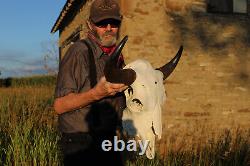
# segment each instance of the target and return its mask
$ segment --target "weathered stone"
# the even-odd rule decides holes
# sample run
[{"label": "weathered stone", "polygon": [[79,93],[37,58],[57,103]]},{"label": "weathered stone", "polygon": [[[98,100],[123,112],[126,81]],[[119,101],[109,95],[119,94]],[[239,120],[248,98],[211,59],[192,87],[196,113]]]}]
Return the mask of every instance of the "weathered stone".
[{"label": "weathered stone", "polygon": [[178,102],[179,101],[185,102],[189,100],[189,98],[186,98],[179,97],[175,98]]},{"label": "weathered stone", "polygon": [[210,113],[208,112],[185,112],[184,115],[186,117],[197,117],[210,116]]},{"label": "weathered stone", "polygon": [[240,109],[236,112],[243,113],[250,113],[250,108],[246,108],[244,109]]},{"label": "weathered stone", "polygon": [[235,87],[235,89],[243,92],[247,92],[248,90],[246,88],[242,87]]}]

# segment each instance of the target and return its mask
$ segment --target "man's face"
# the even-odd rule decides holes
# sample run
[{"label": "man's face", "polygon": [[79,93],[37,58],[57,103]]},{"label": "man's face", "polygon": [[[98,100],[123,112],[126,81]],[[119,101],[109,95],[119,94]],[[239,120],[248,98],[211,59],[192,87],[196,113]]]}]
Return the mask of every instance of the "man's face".
[{"label": "man's face", "polygon": [[111,19],[107,19],[93,25],[94,30],[102,45],[108,47],[114,45],[116,42],[118,37],[118,33],[120,25],[120,21],[115,20]]}]

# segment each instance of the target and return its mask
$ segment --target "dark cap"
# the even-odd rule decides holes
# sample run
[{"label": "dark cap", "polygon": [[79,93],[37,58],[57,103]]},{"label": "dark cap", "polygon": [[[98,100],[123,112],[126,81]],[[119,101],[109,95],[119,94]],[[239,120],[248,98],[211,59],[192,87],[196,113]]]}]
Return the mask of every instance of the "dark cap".
[{"label": "dark cap", "polygon": [[115,0],[94,0],[94,1],[91,6],[90,11],[90,20],[94,23],[96,23],[106,19],[114,19],[120,21],[122,20],[122,17],[120,13],[120,8],[118,4]]}]

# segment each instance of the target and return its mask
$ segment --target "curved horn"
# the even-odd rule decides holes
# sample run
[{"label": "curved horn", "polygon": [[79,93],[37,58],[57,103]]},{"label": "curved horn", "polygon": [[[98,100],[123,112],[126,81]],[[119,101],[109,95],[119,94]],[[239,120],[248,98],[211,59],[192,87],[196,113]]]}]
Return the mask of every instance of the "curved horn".
[{"label": "curved horn", "polygon": [[126,35],[117,46],[113,52],[110,56],[110,61],[113,61],[117,60],[120,55],[122,50],[126,43],[128,39],[128,36]]},{"label": "curved horn", "polygon": [[107,81],[114,83],[122,83],[126,85],[130,85],[134,82],[136,78],[136,74],[134,70],[130,69],[119,69],[117,66],[118,57],[120,56],[122,50],[128,39],[128,36],[125,36],[122,40],[118,45],[112,54],[110,58],[106,63],[104,69],[104,74],[106,78]]},{"label": "curved horn", "polygon": [[174,70],[177,65],[182,54],[183,49],[183,45],[182,47],[181,45],[175,57],[169,62],[163,66],[157,69],[158,70],[160,70],[164,75],[163,80],[165,80]]}]

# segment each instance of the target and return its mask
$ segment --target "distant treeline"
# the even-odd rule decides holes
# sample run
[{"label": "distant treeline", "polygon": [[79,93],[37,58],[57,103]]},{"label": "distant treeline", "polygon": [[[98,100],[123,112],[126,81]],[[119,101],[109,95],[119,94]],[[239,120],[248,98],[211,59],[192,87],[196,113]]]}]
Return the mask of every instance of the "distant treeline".
[{"label": "distant treeline", "polygon": [[0,79],[0,87],[17,87],[34,86],[51,86],[55,85],[56,81],[56,76],[48,75],[50,76],[34,76],[30,77],[14,78],[8,77],[10,78]]}]

